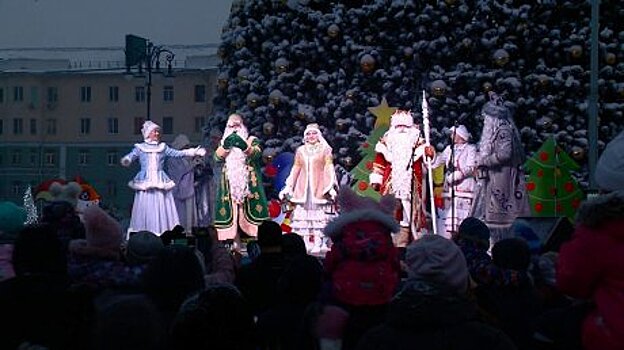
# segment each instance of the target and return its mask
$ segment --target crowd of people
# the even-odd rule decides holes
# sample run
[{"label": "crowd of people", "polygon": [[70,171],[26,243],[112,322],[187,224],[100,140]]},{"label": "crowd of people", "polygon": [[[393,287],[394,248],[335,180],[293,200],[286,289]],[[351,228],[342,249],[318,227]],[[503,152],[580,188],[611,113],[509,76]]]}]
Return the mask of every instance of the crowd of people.
[{"label": "crowd of people", "polygon": [[[420,133],[410,114],[401,110],[392,117],[390,131],[379,140],[371,181],[382,195],[380,201],[358,195],[348,186],[337,187],[331,150],[317,125],[307,126],[292,170],[279,196],[294,205],[293,227],[301,232],[284,233],[281,225],[269,219],[258,164],[260,153],[258,140],[248,134],[239,115],[230,116],[213,156],[223,178],[214,188],[218,200],[214,204],[213,223],[195,231],[183,226],[195,222],[186,210],[197,211],[197,201],[187,202],[184,187],[174,191],[174,180],[181,184],[194,173],[189,161],[166,163],[167,158],[180,160],[206,156],[205,148],[186,148],[189,140],[179,139],[170,147],[160,141],[158,125],[147,121],[143,129],[144,140],[121,160],[125,166],[138,159],[142,168],[130,185],[136,192],[129,232],[97,204],[78,213],[72,201],[58,200],[47,203],[37,224],[24,225],[24,209],[6,202],[0,203],[0,309],[6,322],[0,329],[0,344],[7,349],[325,349],[366,350],[381,349],[624,349],[624,286],[621,229],[624,218],[624,132],[614,139],[601,155],[594,176],[603,193],[581,205],[573,237],[554,252],[528,223],[516,220],[526,209],[517,132],[504,106],[494,98],[484,107],[485,127],[479,148],[469,143],[470,133],[461,124],[451,128],[452,145],[439,154],[420,140]],[[424,157],[449,168],[445,181],[445,207],[449,212],[441,234],[431,234],[423,205]],[[247,244],[247,255],[242,256],[236,244],[225,247],[228,239],[238,244],[243,232],[257,239]]]}]

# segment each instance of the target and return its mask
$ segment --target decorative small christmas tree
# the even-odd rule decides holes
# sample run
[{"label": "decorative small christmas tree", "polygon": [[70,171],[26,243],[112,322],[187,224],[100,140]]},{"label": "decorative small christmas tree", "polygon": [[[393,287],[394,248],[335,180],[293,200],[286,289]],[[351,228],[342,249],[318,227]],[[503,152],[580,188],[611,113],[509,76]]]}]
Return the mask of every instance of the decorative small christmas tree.
[{"label": "decorative small christmas tree", "polygon": [[576,180],[572,177],[570,172],[580,169],[579,165],[569,156],[558,147],[554,138],[550,136],[533,156],[524,164],[529,174],[529,178],[527,182],[527,190],[533,215],[541,217],[556,216],[566,216],[572,221],[584,196]]},{"label": "decorative small christmas tree", "polygon": [[38,214],[36,206],[33,199],[32,190],[29,185],[23,197],[23,206],[27,213],[27,217],[25,223],[27,225],[34,224],[38,222]]},{"label": "decorative small christmas tree", "polygon": [[390,122],[390,118],[397,109],[396,107],[389,107],[385,98],[383,98],[381,104],[377,106],[368,108],[369,112],[376,117],[374,128],[364,143],[360,146],[359,151],[362,156],[362,160],[351,170],[351,174],[356,181],[353,186],[354,191],[360,195],[377,199],[381,196],[369,186],[369,176],[372,170],[375,153],[375,145],[388,129]]}]

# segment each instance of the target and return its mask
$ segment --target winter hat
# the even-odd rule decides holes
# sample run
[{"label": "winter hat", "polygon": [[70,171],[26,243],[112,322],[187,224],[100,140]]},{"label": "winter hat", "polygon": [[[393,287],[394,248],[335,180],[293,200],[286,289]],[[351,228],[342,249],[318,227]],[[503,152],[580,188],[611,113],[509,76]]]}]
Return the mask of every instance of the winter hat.
[{"label": "winter hat", "polygon": [[426,235],[408,245],[406,253],[406,262],[408,269],[408,278],[422,280],[426,282],[433,282],[435,285],[444,287],[460,294],[466,292],[468,285],[468,278],[469,274],[465,257],[458,246],[450,240],[438,235]]},{"label": "winter hat", "polygon": [[460,125],[457,127],[454,126],[449,129],[450,131],[450,136],[453,137],[453,135],[458,135],[463,139],[467,141],[471,139],[471,135],[467,128],[463,125]]},{"label": "winter hat", "polygon": [[520,238],[506,238],[495,243],[492,249],[492,260],[493,264],[501,268],[519,271],[526,271],[530,265],[531,259],[530,249],[526,241]]},{"label": "winter hat", "polygon": [[510,110],[505,106],[503,101],[501,97],[500,97],[495,93],[490,91],[489,96],[491,100],[486,103],[482,109],[482,114],[485,116],[489,116],[495,118],[501,119],[505,119],[509,118],[510,114]]},{"label": "winter hat", "polygon": [[160,129],[160,126],[157,124],[149,120],[147,121],[145,121],[142,127],[141,132],[144,138],[144,140],[147,140],[148,137],[151,132],[156,129]]},{"label": "winter hat", "polygon": [[396,110],[391,117],[391,127],[393,128],[399,125],[408,126],[406,127],[411,127],[415,124],[414,123],[413,117],[410,111],[398,110]]},{"label": "winter hat", "polygon": [[315,329],[316,336],[320,339],[342,339],[347,323],[349,317],[349,313],[340,307],[332,305],[327,305],[323,307],[322,311],[318,316]]},{"label": "winter hat", "polygon": [[340,188],[337,198],[338,205],[340,209],[340,214],[326,225],[323,231],[323,234],[333,239],[342,233],[343,229],[348,225],[354,223],[361,223],[367,221],[376,222],[391,233],[397,233],[399,230],[399,226],[393,215],[396,205],[395,197],[391,195],[383,196],[378,202],[371,198],[361,196],[354,192],[349,186],[343,185]]},{"label": "winter hat", "polygon": [[17,234],[24,226],[27,216],[26,210],[12,202],[4,201],[0,203],[0,243],[7,241],[12,242],[15,238]]},{"label": "winter hat", "polygon": [[468,217],[463,220],[458,229],[458,240],[465,240],[473,242],[480,248],[487,250],[490,244],[490,229],[480,220],[476,218],[472,217]]},{"label": "winter hat", "polygon": [[83,219],[85,227],[86,240],[75,240],[70,243],[70,251],[84,255],[94,255],[104,257],[113,257],[117,258],[119,254],[123,236],[121,227],[119,223],[98,206],[91,206],[85,209]]},{"label": "winter hat", "polygon": [[147,263],[152,259],[163,249],[164,245],[160,237],[149,231],[140,231],[131,235],[127,243],[126,255],[127,261],[131,264],[142,264]]},{"label": "winter hat", "polygon": [[71,181],[65,185],[58,182],[55,182],[50,185],[49,190],[52,197],[53,201],[64,201],[69,203],[75,208],[77,204],[79,195],[82,191],[82,187],[76,182]]},{"label": "winter hat", "polygon": [[276,222],[269,220],[265,220],[259,225],[257,234],[258,240],[258,244],[261,249],[265,249],[269,247],[282,247],[282,233],[281,226]]},{"label": "winter hat", "polygon": [[610,191],[615,191],[624,190],[624,132],[622,132],[608,143],[605,149],[597,162],[596,169],[594,174],[596,182],[600,188]]},{"label": "winter hat", "polygon": [[172,147],[176,149],[180,150],[190,145],[190,141],[187,135],[183,134],[178,134],[180,135],[177,135],[173,142],[171,144]]},{"label": "winter hat", "polygon": [[526,220],[518,219],[512,224],[511,231],[515,237],[523,239],[527,244],[531,255],[538,255],[541,251],[542,247],[542,243],[539,237],[532,228]]}]

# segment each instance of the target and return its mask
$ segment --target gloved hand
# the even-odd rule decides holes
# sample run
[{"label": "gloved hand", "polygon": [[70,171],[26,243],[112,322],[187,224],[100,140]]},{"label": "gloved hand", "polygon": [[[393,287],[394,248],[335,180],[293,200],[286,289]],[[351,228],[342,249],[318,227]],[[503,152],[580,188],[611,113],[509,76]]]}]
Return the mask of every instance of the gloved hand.
[{"label": "gloved hand", "polygon": [[131,162],[130,158],[126,157],[123,157],[120,162],[122,166],[127,167],[131,164]]},{"label": "gloved hand", "polygon": [[199,146],[195,149],[195,156],[197,156],[204,157],[206,154],[206,149]]},{"label": "gloved hand", "polygon": [[233,147],[236,147],[242,149],[240,150],[244,150],[248,148],[248,146],[245,140],[236,133],[231,133],[224,141],[223,146],[225,149],[229,149]]},{"label": "gloved hand", "polygon": [[374,191],[379,192],[381,188],[381,184],[377,183],[373,183],[372,182],[371,187]]},{"label": "gloved hand", "polygon": [[453,185],[454,185],[463,180],[463,176],[464,177],[462,172],[458,170],[456,170],[446,175],[446,180],[448,184]]}]

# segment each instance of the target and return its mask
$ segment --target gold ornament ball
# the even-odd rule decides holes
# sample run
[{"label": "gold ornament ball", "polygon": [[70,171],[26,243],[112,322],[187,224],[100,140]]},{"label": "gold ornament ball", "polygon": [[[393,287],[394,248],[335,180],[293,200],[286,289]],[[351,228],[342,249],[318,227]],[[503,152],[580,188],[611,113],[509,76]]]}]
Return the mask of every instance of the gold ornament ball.
[{"label": "gold ornament ball", "polygon": [[306,120],[306,116],[305,112],[300,112],[297,114],[297,118],[300,120]]},{"label": "gold ornament ball", "polygon": [[442,80],[436,80],[431,83],[431,91],[433,95],[437,97],[441,97],[445,95],[448,89],[448,87],[444,81]]},{"label": "gold ornament ball", "polygon": [[337,119],[335,122],[336,129],[340,131],[344,131],[346,127],[346,121],[343,119]]},{"label": "gold ornament ball", "polygon": [[269,136],[273,135],[275,131],[275,127],[273,123],[269,122],[265,122],[263,125],[263,134],[267,136]]},{"label": "gold ornament ball", "polygon": [[445,3],[448,5],[454,5],[456,2],[456,0],[445,0]]},{"label": "gold ornament ball", "polygon": [[273,161],[274,157],[274,155],[272,154],[264,154],[262,157],[264,165],[265,164],[269,164]]},{"label": "gold ornament ball", "polygon": [[586,152],[584,151],[586,150],[580,147],[576,146],[572,148],[572,150],[571,157],[577,161],[579,162],[584,160]]},{"label": "gold ornament ball", "polygon": [[236,39],[235,45],[237,49],[241,49],[241,48],[245,47],[246,43],[245,39],[241,37],[240,37]]},{"label": "gold ornament ball", "polygon": [[274,90],[269,94],[269,100],[271,104],[272,105],[276,107],[280,105],[283,95],[280,90],[276,90],[278,89]]},{"label": "gold ornament ball", "polygon": [[277,73],[279,74],[283,73],[287,71],[289,67],[289,62],[287,59],[283,58],[278,58],[275,62],[275,68]]},{"label": "gold ornament ball", "polygon": [[254,108],[257,107],[260,97],[254,93],[252,93],[248,95],[246,99],[247,104],[250,108]]},{"label": "gold ornament ball", "polygon": [[572,45],[570,48],[570,53],[571,57],[576,59],[580,58],[583,54],[583,47],[580,45]]},{"label": "gold ornament ball", "polygon": [[611,52],[609,52],[605,54],[605,63],[609,65],[613,65],[615,64],[617,60],[617,56],[613,53]]},{"label": "gold ornament ball", "polygon": [[218,57],[223,60],[224,59],[225,59],[227,55],[227,51],[223,48],[219,48],[217,52]]},{"label": "gold ornament ball", "polygon": [[550,83],[550,78],[546,75],[545,74],[541,74],[540,76],[539,74],[538,80],[539,84],[543,87],[545,87],[549,85]]},{"label": "gold ornament ball", "polygon": [[493,85],[489,82],[484,82],[482,86],[484,92],[488,93],[489,92],[493,90]]},{"label": "gold ornament ball", "polygon": [[345,94],[346,98],[350,100],[353,100],[355,98],[356,94],[357,93],[353,90],[347,90]]},{"label": "gold ornament ball", "polygon": [[327,34],[332,38],[336,38],[340,33],[340,28],[339,26],[335,24],[331,24],[328,28],[327,30]]},{"label": "gold ornament ball", "polygon": [[495,52],[493,56],[493,57],[495,64],[501,67],[505,66],[509,61],[510,60],[510,56],[508,52],[504,49],[500,49],[496,51]]},{"label": "gold ornament ball", "polygon": [[352,158],[349,156],[343,158],[343,162],[344,166],[348,167],[352,166],[353,162]]},{"label": "gold ornament ball", "polygon": [[244,68],[243,68],[238,72],[237,77],[239,82],[247,81],[249,73],[248,69]]},{"label": "gold ornament ball", "polygon": [[228,80],[222,78],[217,80],[217,86],[219,90],[223,91],[227,89],[228,85]]}]

